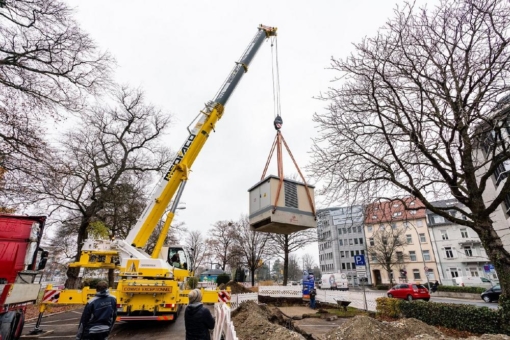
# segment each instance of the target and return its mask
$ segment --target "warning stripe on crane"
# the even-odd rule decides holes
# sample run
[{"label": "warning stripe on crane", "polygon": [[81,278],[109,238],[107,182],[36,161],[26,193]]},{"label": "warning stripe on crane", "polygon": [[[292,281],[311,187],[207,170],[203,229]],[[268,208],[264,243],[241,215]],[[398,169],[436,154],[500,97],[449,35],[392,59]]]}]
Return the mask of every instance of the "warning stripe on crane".
[{"label": "warning stripe on crane", "polygon": [[60,290],[45,290],[44,293],[43,297],[42,302],[53,303],[57,303],[59,298]]},{"label": "warning stripe on crane", "polygon": [[231,298],[230,295],[231,294],[227,291],[219,291],[218,294],[218,302],[222,302],[229,303]]}]

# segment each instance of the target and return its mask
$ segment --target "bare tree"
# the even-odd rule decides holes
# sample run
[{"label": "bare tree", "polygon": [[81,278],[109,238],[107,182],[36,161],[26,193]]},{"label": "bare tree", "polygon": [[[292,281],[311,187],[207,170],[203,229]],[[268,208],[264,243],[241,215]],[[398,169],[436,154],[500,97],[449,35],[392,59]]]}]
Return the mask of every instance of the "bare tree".
[{"label": "bare tree", "polygon": [[209,237],[207,243],[214,261],[220,264],[222,270],[225,270],[227,264],[238,255],[234,251],[235,240],[234,237],[235,234],[234,221],[217,221],[209,231]]},{"label": "bare tree", "polygon": [[252,286],[255,284],[255,270],[261,266],[264,259],[272,254],[270,247],[266,247],[269,243],[270,239],[268,233],[263,233],[251,231],[249,221],[247,216],[242,216],[239,221],[235,223],[235,230],[236,250],[241,256],[242,260],[249,270],[250,272]]},{"label": "bare tree", "polygon": [[401,228],[393,228],[388,226],[384,229],[379,229],[373,233],[374,245],[370,246],[366,247],[371,260],[371,266],[375,267],[379,266],[387,272],[390,281],[390,285],[393,285],[393,277],[392,273],[394,268],[398,266],[402,266],[405,260],[409,258],[404,252],[404,248],[407,244],[405,238],[405,229]]},{"label": "bare tree", "polygon": [[100,52],[90,38],[80,28],[72,17],[72,12],[66,4],[57,0],[2,0],[0,8],[0,166],[7,170],[6,187],[0,198],[14,208],[19,204],[36,202],[38,198],[29,190],[25,190],[24,182],[40,181],[39,166],[49,151],[45,140],[44,121],[50,119],[60,120],[70,111],[58,110],[62,108],[78,113],[83,109],[87,95],[93,95],[103,91],[109,86],[110,70],[113,61],[109,54]]},{"label": "bare tree", "polygon": [[[500,304],[510,318],[510,253],[504,246],[500,235],[494,230],[492,215],[510,192],[510,181],[506,178],[499,184],[500,190],[497,195],[489,192],[493,174],[510,160],[509,140],[501,140],[507,125],[508,107],[504,102],[497,108],[497,102],[509,91],[507,82],[510,77],[510,4],[505,0],[473,0],[465,1],[441,0],[438,6],[431,10],[415,7],[413,2],[395,10],[395,14],[375,36],[366,38],[354,46],[355,51],[345,59],[332,59],[331,67],[341,75],[336,79],[342,83],[326,92],[321,98],[328,103],[327,112],[313,116],[321,131],[313,148],[312,172],[326,183],[324,191],[331,200],[367,203],[374,197],[395,197],[411,195],[421,200],[426,208],[452,222],[469,227],[476,231],[498,273],[502,289]],[[454,196],[466,209],[455,207],[457,217],[447,214],[447,208],[434,207],[430,201]],[[489,146],[481,157],[481,146]],[[489,140],[489,145],[480,142]],[[467,216],[466,221],[458,216]],[[484,201],[484,195],[491,198]]]},{"label": "bare tree", "polygon": [[184,238],[184,244],[187,249],[190,259],[191,263],[188,264],[188,270],[194,272],[196,268],[200,267],[205,260],[210,250],[208,248],[206,242],[203,237],[201,231],[196,230],[186,232],[186,236]]},{"label": "bare tree", "polygon": [[302,269],[307,270],[313,269],[316,265],[315,259],[314,259],[313,255],[309,253],[305,253],[302,257],[301,259],[303,263],[304,268]]},{"label": "bare tree", "polygon": [[[122,88],[117,93],[116,106],[110,108],[105,106],[95,107],[83,114],[83,120],[71,131],[64,135],[60,149],[55,151],[47,176],[49,180],[44,183],[43,191],[35,187],[41,199],[47,201],[52,209],[66,211],[75,222],[77,236],[76,240],[77,250],[75,254],[75,260],[79,259],[82,243],[87,237],[87,228],[91,222],[98,218],[101,211],[111,202],[112,196],[126,177],[148,172],[162,171],[170,161],[170,152],[160,145],[160,140],[169,124],[169,118],[153,107],[144,103],[142,92]],[[69,268],[68,273],[68,287],[73,287],[78,276],[78,268]]]},{"label": "bare tree", "polygon": [[289,234],[270,234],[270,238],[274,244],[274,253],[283,259],[283,284],[286,285],[289,277],[289,257],[290,253],[294,252],[304,247],[309,244],[317,241],[317,233],[315,229],[309,229]]},{"label": "bare tree", "polygon": [[70,109],[76,110],[81,108],[83,103],[83,92],[94,93],[107,83],[110,70],[111,57],[106,53],[100,53],[91,39],[81,30],[76,22],[72,17],[72,12],[68,6],[59,0],[4,0],[0,9],[0,97],[2,102],[5,88],[13,89],[27,96],[47,108],[52,108],[55,104]]}]

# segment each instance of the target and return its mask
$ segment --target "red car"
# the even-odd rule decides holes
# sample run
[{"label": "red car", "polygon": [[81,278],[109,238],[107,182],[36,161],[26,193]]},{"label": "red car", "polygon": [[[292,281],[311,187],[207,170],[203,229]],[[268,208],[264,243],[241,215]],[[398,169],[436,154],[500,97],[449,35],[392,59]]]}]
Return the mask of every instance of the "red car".
[{"label": "red car", "polygon": [[398,284],[393,287],[387,292],[387,296],[391,298],[397,298],[406,299],[409,301],[416,299],[422,299],[425,301],[430,301],[430,295],[426,287],[422,285],[418,284],[407,283],[405,284]]}]

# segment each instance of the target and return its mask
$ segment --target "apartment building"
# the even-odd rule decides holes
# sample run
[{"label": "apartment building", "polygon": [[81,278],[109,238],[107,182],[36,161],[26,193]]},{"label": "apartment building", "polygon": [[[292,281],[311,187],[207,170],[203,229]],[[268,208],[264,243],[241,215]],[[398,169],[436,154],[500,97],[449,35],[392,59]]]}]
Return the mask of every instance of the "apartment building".
[{"label": "apartment building", "polygon": [[[475,158],[479,164],[488,163],[477,172],[477,177],[479,178],[487,173],[491,164],[488,160],[498,159],[504,150],[499,145],[505,144],[507,148],[510,140],[510,96],[502,99],[499,111],[495,113],[495,120],[494,125],[498,125],[498,129],[487,132],[482,140],[477,144],[479,147],[475,152]],[[501,239],[506,250],[510,252],[510,194],[507,194],[503,203],[490,216],[493,222],[493,227]],[[494,198],[500,194],[503,186],[510,172],[510,161],[506,160],[498,166],[486,183],[486,188],[483,193],[484,202],[489,205],[493,202]],[[495,122],[499,118],[499,123]]]},{"label": "apartment building", "polygon": [[[321,271],[325,273],[345,273],[352,284],[358,284],[354,256],[357,255],[365,255],[366,251],[366,245],[363,225],[364,219],[362,206],[350,206],[346,207],[338,207],[323,209],[318,212],[318,226],[319,252],[319,258]],[[372,283],[369,277],[369,283]]]},{"label": "apartment building", "polygon": [[[368,205],[365,211],[364,225],[369,263],[373,284],[387,284],[391,282],[416,282],[421,283],[434,282],[438,277],[438,272],[432,245],[427,226],[425,209],[422,202],[414,198],[409,197],[398,200],[379,202]],[[388,273],[387,266],[391,267]]]},{"label": "apartment building", "polygon": [[[427,209],[427,220],[430,237],[433,247],[440,279],[441,283],[445,285],[452,285],[452,279],[461,276],[470,276],[485,277],[489,279],[497,279],[497,275],[493,272],[484,272],[484,265],[489,264],[489,259],[479,237],[471,228],[453,223]],[[461,207],[457,200],[446,200],[431,202],[433,206],[444,208],[459,206]],[[452,209],[447,212],[453,216],[465,219],[465,216],[455,216],[460,213]]]}]

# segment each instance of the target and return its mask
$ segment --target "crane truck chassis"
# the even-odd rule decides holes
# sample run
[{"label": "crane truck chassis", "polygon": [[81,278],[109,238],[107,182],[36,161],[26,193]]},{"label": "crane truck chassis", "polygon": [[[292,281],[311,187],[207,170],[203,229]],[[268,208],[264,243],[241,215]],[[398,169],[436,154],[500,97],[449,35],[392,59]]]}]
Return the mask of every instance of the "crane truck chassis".
[{"label": "crane truck chassis", "polygon": [[[189,135],[166,173],[159,181],[153,195],[136,224],[124,240],[108,240],[88,239],[84,241],[78,262],[70,263],[71,267],[106,269],[115,269],[119,271],[120,279],[116,288],[109,291],[117,298],[118,316],[117,321],[144,320],[175,320],[182,306],[188,303],[188,292],[185,281],[194,274],[186,268],[190,262],[183,247],[163,247],[164,242],[188,178],[191,167],[224,111],[224,107],[242,77],[248,70],[249,65],[259,48],[266,39],[276,36],[276,28],[260,25],[256,34],[212,101],[208,102],[188,128]],[[49,285],[43,295],[49,299],[42,300],[39,317],[33,333],[41,332],[40,321],[47,306],[55,304],[85,304],[97,292],[91,288],[55,290]],[[202,289],[203,303],[229,302],[230,291],[214,291]],[[142,249],[166,212],[166,217],[153,251],[150,255]],[[180,268],[174,267],[171,258],[176,253],[184,260]]]}]

